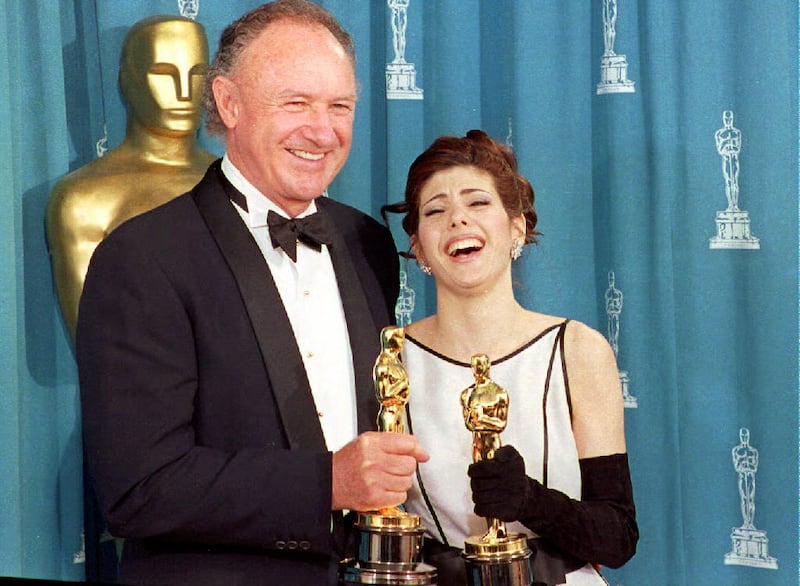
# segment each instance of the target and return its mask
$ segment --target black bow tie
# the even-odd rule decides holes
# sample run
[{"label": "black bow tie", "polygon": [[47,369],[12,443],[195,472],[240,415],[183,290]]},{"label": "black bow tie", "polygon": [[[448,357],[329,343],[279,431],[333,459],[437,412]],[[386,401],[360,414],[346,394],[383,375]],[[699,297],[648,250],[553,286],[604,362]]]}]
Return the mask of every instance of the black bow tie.
[{"label": "black bow tie", "polygon": [[320,252],[322,243],[327,245],[331,244],[330,232],[324,215],[318,212],[302,218],[288,219],[270,210],[267,219],[270,235],[273,246],[282,248],[294,263],[297,259],[296,244],[298,240],[304,244]]}]

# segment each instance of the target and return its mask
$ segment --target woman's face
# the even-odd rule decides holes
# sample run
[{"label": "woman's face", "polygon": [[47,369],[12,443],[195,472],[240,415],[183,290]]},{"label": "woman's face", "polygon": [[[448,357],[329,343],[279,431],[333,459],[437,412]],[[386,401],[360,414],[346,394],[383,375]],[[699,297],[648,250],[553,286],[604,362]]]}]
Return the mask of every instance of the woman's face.
[{"label": "woman's face", "polygon": [[493,177],[486,172],[471,166],[458,166],[434,173],[420,191],[419,223],[416,236],[411,239],[416,256],[431,267],[438,285],[470,293],[480,293],[498,282],[501,277],[510,274],[510,250],[514,241],[525,237],[525,222],[522,215],[510,219],[495,188]]}]

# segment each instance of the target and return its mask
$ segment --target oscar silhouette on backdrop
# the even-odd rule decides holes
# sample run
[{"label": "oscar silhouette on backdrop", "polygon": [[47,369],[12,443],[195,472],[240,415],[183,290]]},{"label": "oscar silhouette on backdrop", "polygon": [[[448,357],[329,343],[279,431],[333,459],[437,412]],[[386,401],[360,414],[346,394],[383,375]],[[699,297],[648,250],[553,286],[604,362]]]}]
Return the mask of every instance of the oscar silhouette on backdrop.
[{"label": "oscar silhouette on backdrop", "polygon": [[52,266],[60,307],[70,335],[74,342],[79,301],[88,264],[97,244],[124,221],[153,208],[191,189],[202,177],[215,156],[196,146],[196,133],[201,120],[202,89],[208,66],[208,45],[203,25],[185,17],[160,15],[146,18],[134,24],[124,39],[120,63],[119,78],[120,89],[127,103],[127,130],[123,142],[104,156],[66,175],[55,185],[47,207],[46,226]]}]

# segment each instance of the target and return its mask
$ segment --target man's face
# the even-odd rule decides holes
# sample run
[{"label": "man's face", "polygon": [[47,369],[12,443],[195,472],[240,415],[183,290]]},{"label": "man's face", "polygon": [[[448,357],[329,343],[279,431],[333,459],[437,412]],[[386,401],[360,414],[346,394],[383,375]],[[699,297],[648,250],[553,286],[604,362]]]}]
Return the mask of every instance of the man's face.
[{"label": "man's face", "polygon": [[271,24],[245,48],[231,77],[215,79],[214,90],[217,105],[226,128],[226,147],[229,158],[250,182],[292,217],[306,209],[310,201],[322,194],[344,165],[350,152],[357,89],[352,64],[346,52],[329,31],[321,26],[284,21]]},{"label": "man's face", "polygon": [[134,40],[121,72],[122,87],[133,117],[140,124],[153,132],[182,135],[194,132],[198,127],[201,117],[202,86],[208,67],[208,50],[206,38],[201,28],[192,22],[170,21],[157,24],[141,32]]}]

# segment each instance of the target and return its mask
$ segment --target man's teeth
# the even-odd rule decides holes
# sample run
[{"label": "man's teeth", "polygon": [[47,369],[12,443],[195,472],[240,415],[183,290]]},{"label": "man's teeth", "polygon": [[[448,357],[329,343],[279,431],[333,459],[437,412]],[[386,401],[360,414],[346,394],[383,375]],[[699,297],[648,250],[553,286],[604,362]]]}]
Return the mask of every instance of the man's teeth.
[{"label": "man's teeth", "polygon": [[481,249],[483,245],[481,241],[477,239],[471,238],[470,239],[466,239],[455,242],[449,246],[447,251],[448,255],[453,256],[457,254],[462,251],[475,249],[476,250]]},{"label": "man's teeth", "polygon": [[312,153],[307,151],[299,150],[292,150],[291,152],[297,156],[304,159],[309,160],[315,161],[320,160],[324,157],[324,153]]}]

